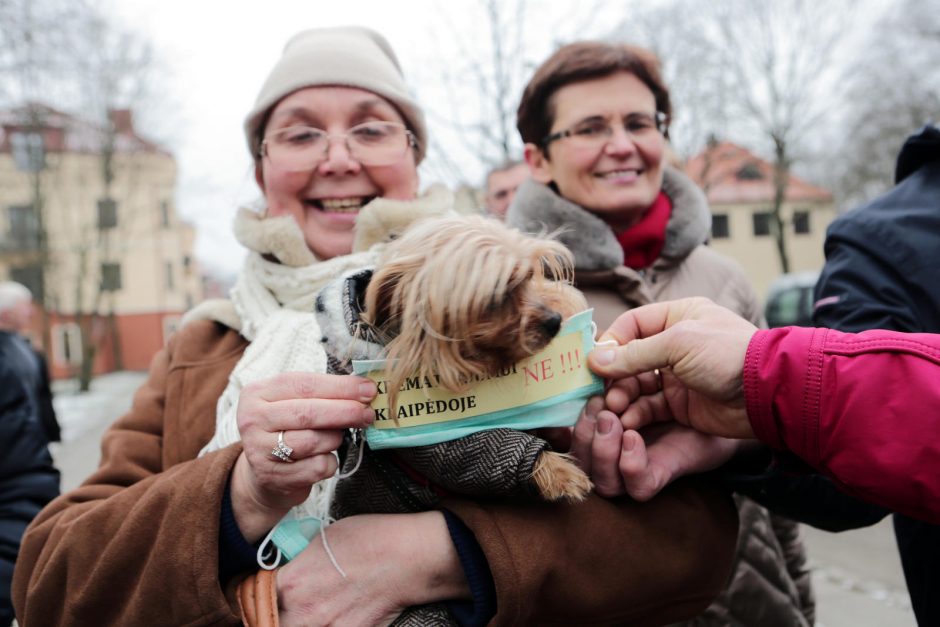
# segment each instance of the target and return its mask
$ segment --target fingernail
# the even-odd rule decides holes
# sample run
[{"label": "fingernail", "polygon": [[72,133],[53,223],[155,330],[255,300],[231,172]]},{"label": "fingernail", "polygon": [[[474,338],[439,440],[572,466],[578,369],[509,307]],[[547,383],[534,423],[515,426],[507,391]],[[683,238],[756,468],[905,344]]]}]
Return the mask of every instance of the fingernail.
[{"label": "fingernail", "polygon": [[612,426],[612,420],[610,416],[597,416],[597,433],[602,435],[610,433]]},{"label": "fingernail", "polygon": [[592,353],[594,361],[599,365],[604,366],[613,363],[615,351],[611,349],[595,349]]},{"label": "fingernail", "polygon": [[633,450],[636,444],[635,439],[632,433],[625,433],[622,442],[622,450],[625,452],[629,452]]},{"label": "fingernail", "polygon": [[603,398],[599,397],[592,397],[587,403],[585,407],[585,416],[589,419],[594,420],[599,412],[604,406]]},{"label": "fingernail", "polygon": [[366,380],[359,384],[359,392],[361,400],[366,401],[371,401],[376,396],[377,390],[376,384],[370,380]]},{"label": "fingernail", "polygon": [[362,413],[362,418],[365,424],[370,424],[374,422],[375,418],[375,414],[374,410],[370,407],[366,407]]}]

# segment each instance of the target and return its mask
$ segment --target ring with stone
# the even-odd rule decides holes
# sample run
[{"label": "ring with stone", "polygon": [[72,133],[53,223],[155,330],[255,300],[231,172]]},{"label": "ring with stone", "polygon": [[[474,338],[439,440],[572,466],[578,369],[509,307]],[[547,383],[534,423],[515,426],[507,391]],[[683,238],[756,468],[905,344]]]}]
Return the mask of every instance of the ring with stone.
[{"label": "ring with stone", "polygon": [[284,443],[284,431],[279,431],[276,446],[271,450],[271,455],[283,462],[292,463],[295,461],[291,457],[293,449]]}]

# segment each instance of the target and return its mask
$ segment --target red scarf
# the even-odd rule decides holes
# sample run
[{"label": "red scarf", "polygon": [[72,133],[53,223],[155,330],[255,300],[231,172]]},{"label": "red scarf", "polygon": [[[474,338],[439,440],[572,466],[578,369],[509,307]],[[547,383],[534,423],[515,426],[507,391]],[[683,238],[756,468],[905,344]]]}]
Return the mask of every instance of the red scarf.
[{"label": "red scarf", "polygon": [[652,204],[646,211],[640,221],[623,232],[616,235],[624,253],[624,264],[631,268],[639,270],[648,267],[659,257],[665,242],[665,233],[667,224],[671,215],[672,207],[671,201],[666,194],[661,191]]}]

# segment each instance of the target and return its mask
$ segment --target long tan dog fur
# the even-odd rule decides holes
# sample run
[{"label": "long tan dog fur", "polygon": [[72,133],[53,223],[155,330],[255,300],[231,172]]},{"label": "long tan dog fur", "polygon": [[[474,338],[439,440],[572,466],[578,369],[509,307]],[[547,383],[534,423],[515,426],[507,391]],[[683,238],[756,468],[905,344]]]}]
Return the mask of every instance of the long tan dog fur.
[{"label": "long tan dog fur", "polygon": [[[530,237],[491,218],[465,216],[419,221],[386,247],[367,289],[362,318],[386,344],[389,361],[389,401],[393,416],[397,394],[406,377],[439,375],[442,386],[454,392],[465,391],[475,377],[483,377],[515,364],[545,347],[557,334],[562,320],[588,307],[582,294],[570,285],[572,255],[561,243],[549,238]],[[587,477],[567,455],[545,451],[537,461],[533,478],[541,496],[547,500],[584,498],[592,486]]]}]

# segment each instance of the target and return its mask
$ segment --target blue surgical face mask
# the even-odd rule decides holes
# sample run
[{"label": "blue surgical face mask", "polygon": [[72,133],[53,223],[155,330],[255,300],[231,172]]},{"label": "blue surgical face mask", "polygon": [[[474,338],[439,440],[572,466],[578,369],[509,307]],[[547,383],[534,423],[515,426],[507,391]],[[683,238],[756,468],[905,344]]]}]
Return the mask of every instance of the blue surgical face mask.
[{"label": "blue surgical face mask", "polygon": [[271,540],[288,561],[294,558],[308,546],[310,540],[321,531],[321,522],[318,518],[308,517],[299,518],[293,517],[288,517],[279,522],[270,537]]},{"label": "blue surgical face mask", "polygon": [[312,487],[311,496],[302,504],[292,508],[287,513],[269,533],[259,547],[257,561],[262,568],[272,569],[284,561],[292,559],[305,549],[309,543],[317,534],[322,533],[327,525],[332,521],[329,514],[335,484],[339,477],[332,477],[319,482]]},{"label": "blue surgical face mask", "polygon": [[[473,417],[408,427],[383,429],[369,427],[364,434],[371,449],[412,447],[428,445],[454,440],[483,430],[501,428],[528,430],[545,427],[558,427],[574,425],[588,398],[603,392],[603,381],[588,370],[587,382],[574,389],[568,389],[548,398],[532,403]],[[580,334],[580,355],[586,356],[594,346],[594,336],[596,329],[592,321],[592,310],[587,310],[569,318],[563,325],[555,339],[574,334]],[[369,372],[385,369],[382,361],[352,361],[355,374],[365,375]]]}]

